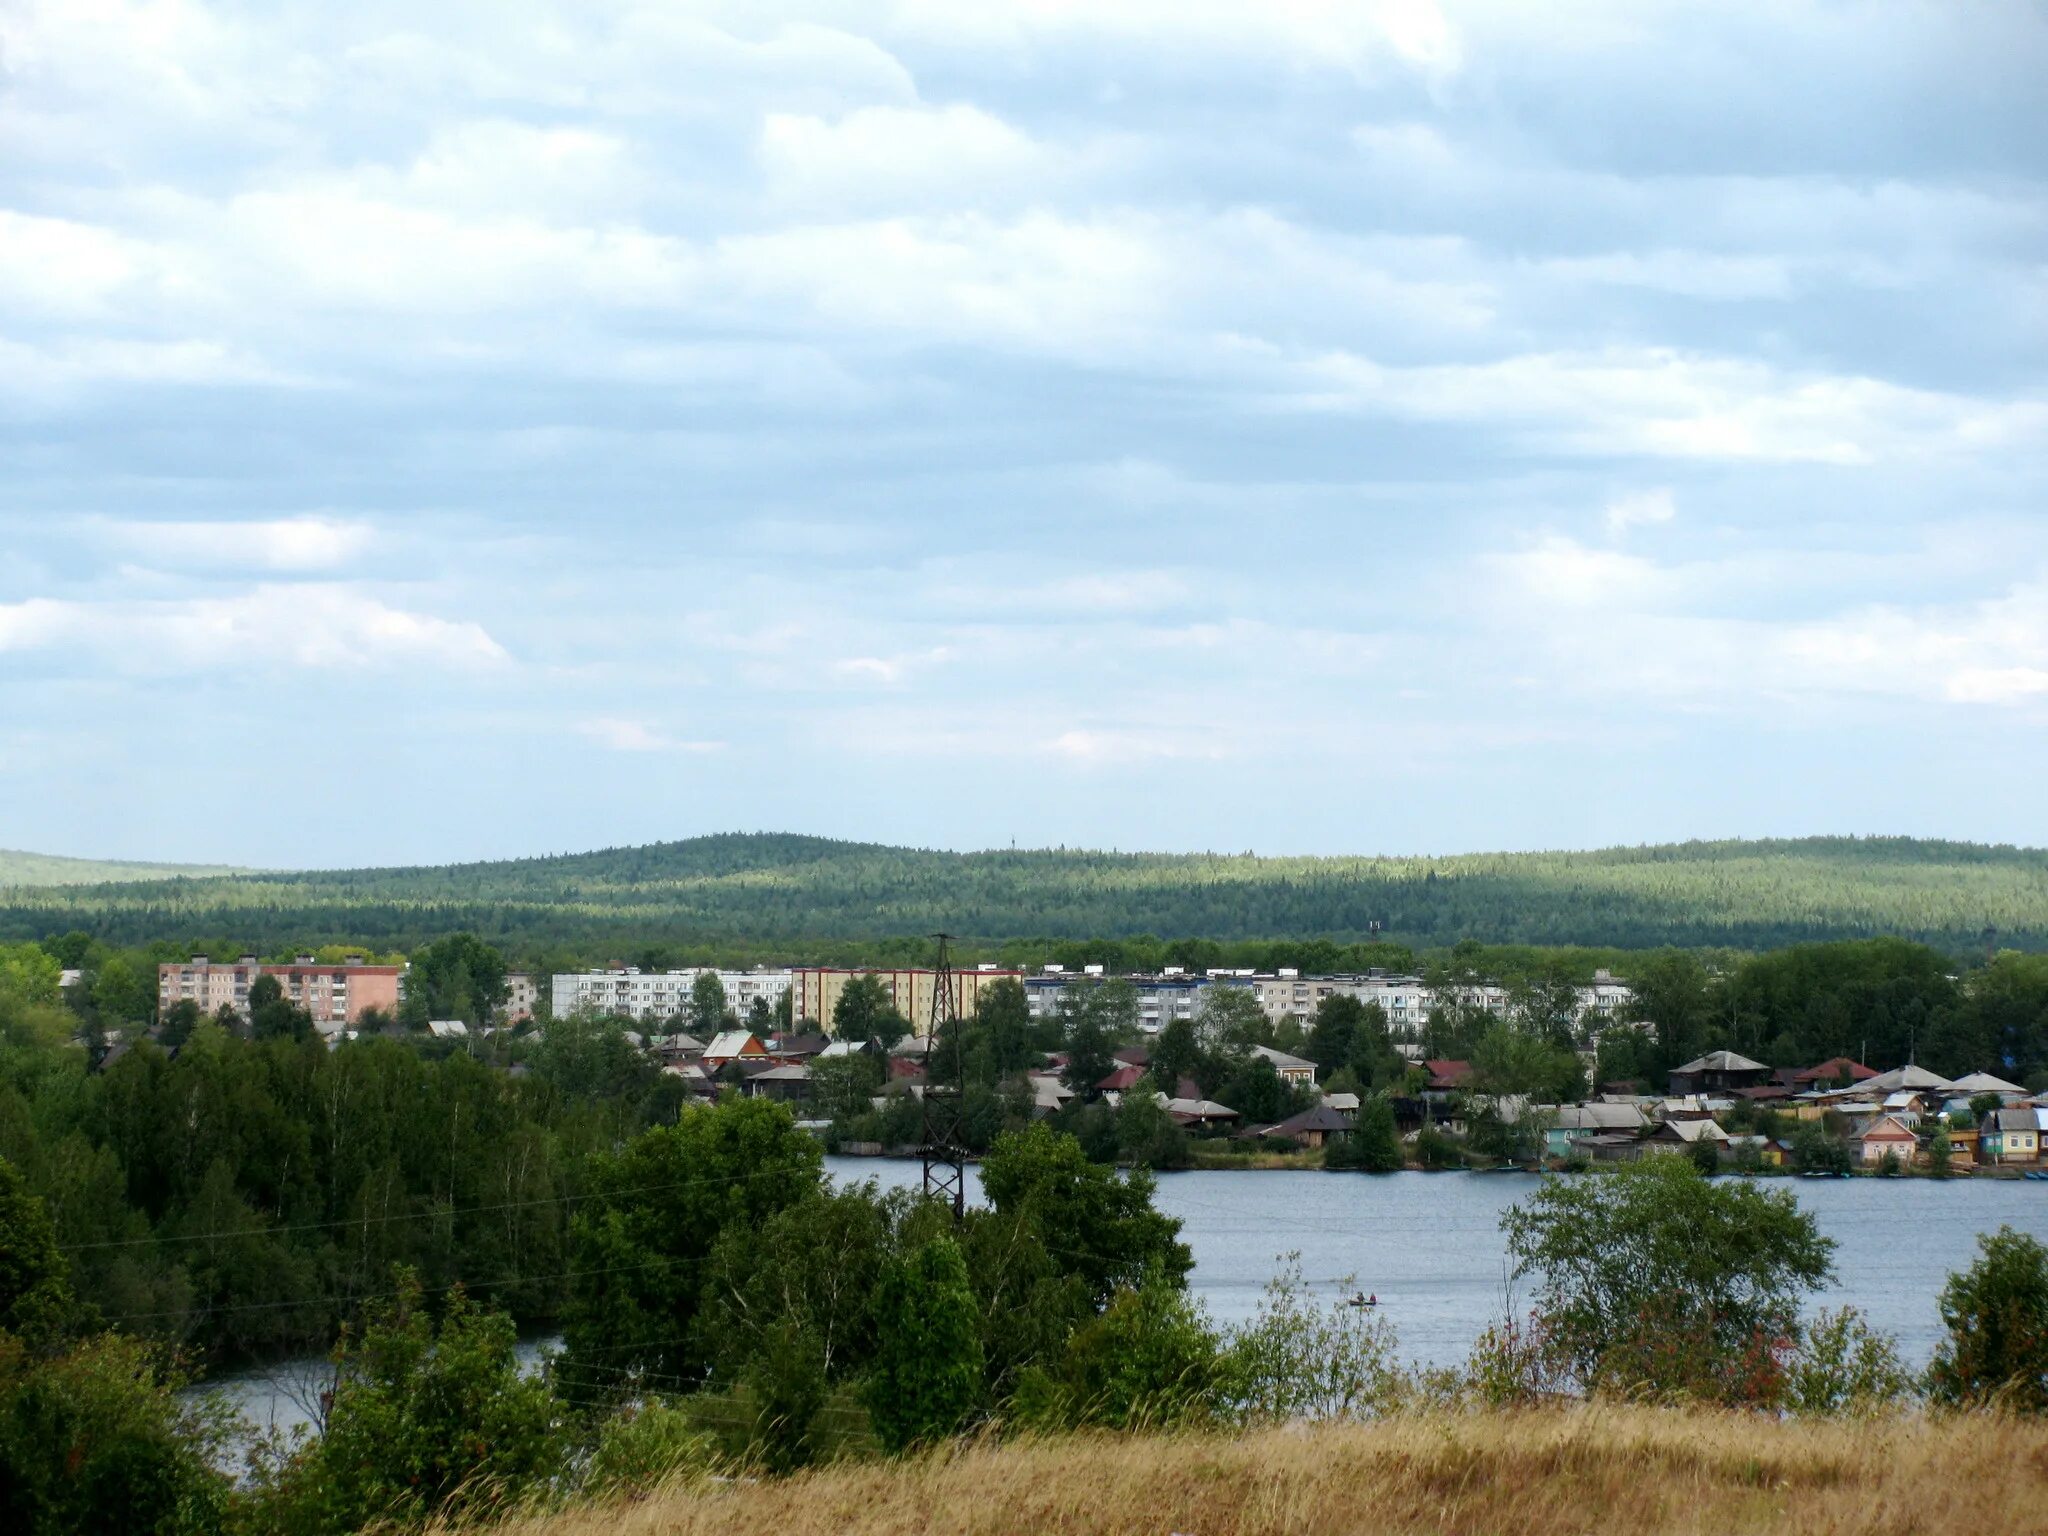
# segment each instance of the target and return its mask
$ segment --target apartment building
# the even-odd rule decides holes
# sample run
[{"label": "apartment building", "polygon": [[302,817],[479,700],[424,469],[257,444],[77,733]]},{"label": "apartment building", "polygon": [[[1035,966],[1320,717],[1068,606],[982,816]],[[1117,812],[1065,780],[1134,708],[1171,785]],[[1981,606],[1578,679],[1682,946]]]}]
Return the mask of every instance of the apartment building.
[{"label": "apartment building", "polygon": [[[1208,976],[1172,969],[1156,974],[1136,974],[1118,978],[1129,982],[1136,995],[1139,1028],[1148,1034],[1157,1032],[1176,1019],[1192,1019],[1211,980]],[[1073,990],[1099,984],[1104,978],[1101,966],[1090,966],[1073,973],[1060,966],[1048,965],[1039,973],[1025,977],[1024,982],[1030,1012],[1035,1021],[1057,1017],[1063,999]]]},{"label": "apartment building", "polygon": [[205,956],[195,956],[185,963],[163,963],[159,968],[159,1014],[181,1001],[192,1000],[204,1013],[216,1013],[223,1005],[246,1017],[250,987],[261,975],[277,978],[286,1000],[307,1010],[320,1031],[328,1034],[353,1026],[371,1009],[394,1014],[399,1004],[404,966],[373,966],[353,958],[338,964],[321,964],[310,955],[301,955],[290,965],[260,963],[254,956],[242,956],[232,963],[215,963]]},{"label": "apartment building", "polygon": [[538,1005],[539,991],[538,981],[532,974],[520,972],[508,972],[505,979],[507,996],[501,1010],[501,1021],[507,1025],[516,1025],[532,1018]]},{"label": "apartment building", "polygon": [[[935,992],[935,970],[919,968],[896,969],[808,967],[794,970],[790,987],[792,1027],[799,1031],[815,1030],[829,1033],[835,1007],[846,986],[859,976],[873,975],[881,981],[897,1012],[908,1020],[917,1035],[929,1032]],[[982,993],[999,980],[1023,980],[1021,971],[989,967],[952,972],[951,1003],[956,1016],[963,1018],[973,1015]]]},{"label": "apartment building", "polygon": [[757,998],[773,1011],[792,988],[791,970],[731,971],[700,967],[654,972],[625,967],[591,972],[555,974],[551,980],[551,1001],[555,1017],[563,1017],[582,1008],[641,1022],[663,1021],[687,1012],[698,977],[710,973],[718,978],[725,993],[727,1010],[744,1021]]}]

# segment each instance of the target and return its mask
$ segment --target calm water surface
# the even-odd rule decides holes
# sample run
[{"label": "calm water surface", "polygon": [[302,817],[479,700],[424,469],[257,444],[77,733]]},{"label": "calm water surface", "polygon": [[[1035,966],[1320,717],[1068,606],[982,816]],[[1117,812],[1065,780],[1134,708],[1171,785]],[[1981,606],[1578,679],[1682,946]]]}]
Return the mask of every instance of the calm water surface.
[{"label": "calm water surface", "polygon": [[[1249,1318],[1281,1255],[1298,1250],[1304,1275],[1330,1295],[1345,1278],[1378,1297],[1406,1358],[1435,1366],[1462,1362],[1478,1332],[1502,1314],[1507,1267],[1499,1215],[1537,1189],[1540,1175],[1503,1173],[1405,1173],[1375,1177],[1304,1171],[1231,1171],[1174,1172],[1158,1176],[1158,1208],[1180,1218],[1195,1264],[1190,1287],[1220,1323]],[[1767,1188],[1790,1190],[1835,1245],[1836,1283],[1814,1306],[1856,1305],[1877,1328],[1895,1334],[1908,1361],[1923,1363],[1939,1340],[1937,1297],[1949,1273],[1973,1261],[1977,1234],[2008,1224],[2048,1243],[2048,1182],[1827,1179],[1759,1180]],[[922,1176],[917,1163],[828,1157],[834,1178],[916,1185]]]},{"label": "calm water surface", "polygon": [[[1407,1173],[1377,1177],[1302,1171],[1196,1171],[1160,1175],[1157,1205],[1180,1220],[1195,1261],[1190,1287],[1219,1323],[1248,1319],[1285,1253],[1298,1251],[1304,1275],[1325,1295],[1348,1294],[1351,1286],[1377,1294],[1406,1360],[1439,1366],[1462,1362],[1478,1332],[1504,1313],[1506,1270],[1499,1215],[1535,1190],[1541,1178],[1525,1174]],[[1925,1362],[1939,1339],[1937,1296],[1948,1274],[1973,1260],[1976,1236],[2006,1223],[2048,1243],[2048,1183],[2016,1181],[1826,1180],[1765,1180],[1767,1187],[1790,1190],[1835,1244],[1836,1283],[1815,1306],[1856,1305],[1877,1328],[1895,1334],[1909,1363]],[[301,1389],[313,1362],[296,1361],[215,1381],[246,1420],[259,1428],[302,1424]],[[826,1170],[838,1182],[873,1179],[884,1187],[918,1185],[919,1164],[894,1160],[828,1157]],[[521,1355],[532,1364],[553,1339],[524,1340]],[[979,1200],[979,1184],[970,1168],[969,1199]]]}]

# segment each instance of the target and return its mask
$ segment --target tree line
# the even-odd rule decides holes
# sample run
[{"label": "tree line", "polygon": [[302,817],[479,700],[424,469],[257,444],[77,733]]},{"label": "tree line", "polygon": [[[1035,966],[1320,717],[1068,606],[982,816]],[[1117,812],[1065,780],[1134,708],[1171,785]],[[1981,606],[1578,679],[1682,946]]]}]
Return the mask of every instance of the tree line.
[{"label": "tree line", "polygon": [[717,942],[742,933],[770,947],[913,938],[941,927],[991,945],[1026,936],[1130,938],[1146,934],[1196,934],[1218,942],[1314,935],[1342,945],[1387,940],[1439,949],[1464,938],[1552,946],[1764,948],[1830,938],[1906,935],[1960,956],[1995,941],[2026,950],[2048,946],[2048,852],[1896,838],[1700,843],[1604,851],[1405,858],[1261,858],[1248,854],[1127,854],[1071,849],[953,853],[758,833],[490,864],[155,880],[0,890],[0,938],[29,938],[75,926],[118,944],[228,928],[262,945],[346,937],[402,949],[458,929],[517,946]]}]

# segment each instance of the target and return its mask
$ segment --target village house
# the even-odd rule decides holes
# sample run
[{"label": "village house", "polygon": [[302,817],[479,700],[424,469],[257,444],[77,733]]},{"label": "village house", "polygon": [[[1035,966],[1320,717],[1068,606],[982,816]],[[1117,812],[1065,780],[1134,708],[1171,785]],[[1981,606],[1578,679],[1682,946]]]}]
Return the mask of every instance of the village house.
[{"label": "village house", "polygon": [[1859,1131],[1855,1140],[1859,1161],[1865,1166],[1873,1167],[1882,1163],[1887,1154],[1895,1155],[1901,1167],[1910,1167],[1918,1147],[1918,1139],[1913,1129],[1898,1115],[1886,1113],[1877,1116]]},{"label": "village house", "polygon": [[732,1061],[759,1060],[765,1062],[770,1054],[759,1038],[742,1029],[720,1032],[704,1049],[700,1057],[701,1064],[709,1071],[714,1073]]},{"label": "village house", "polygon": [[1283,1082],[1306,1088],[1314,1088],[1316,1067],[1313,1061],[1265,1046],[1254,1046],[1251,1053],[1269,1062]]},{"label": "village house", "polygon": [[1727,1133],[1712,1119],[1664,1120],[1643,1142],[1644,1151],[1683,1152],[1702,1142],[1713,1145],[1718,1149],[1728,1141]]},{"label": "village house", "polygon": [[1648,1124],[1640,1108],[1633,1104],[1592,1102],[1584,1104],[1562,1106],[1551,1112],[1551,1121],[1545,1132],[1547,1156],[1558,1158],[1569,1157],[1580,1143],[1599,1135],[1612,1134],[1639,1135]]},{"label": "village house", "polygon": [[1979,1126],[1979,1155],[1982,1162],[1993,1165],[2035,1162],[2039,1160],[2040,1140],[2039,1112],[2031,1106],[2006,1106],[1986,1116]]},{"label": "village house", "polygon": [[1728,1092],[1740,1089],[1765,1086],[1771,1076],[1771,1069],[1764,1064],[1728,1050],[1716,1050],[1672,1070],[1669,1076],[1669,1092],[1674,1098],[1709,1092]]},{"label": "village house", "polygon": [[1321,1148],[1332,1138],[1348,1136],[1354,1127],[1351,1118],[1320,1102],[1310,1108],[1273,1125],[1241,1131],[1240,1136],[1290,1140],[1305,1148]]}]

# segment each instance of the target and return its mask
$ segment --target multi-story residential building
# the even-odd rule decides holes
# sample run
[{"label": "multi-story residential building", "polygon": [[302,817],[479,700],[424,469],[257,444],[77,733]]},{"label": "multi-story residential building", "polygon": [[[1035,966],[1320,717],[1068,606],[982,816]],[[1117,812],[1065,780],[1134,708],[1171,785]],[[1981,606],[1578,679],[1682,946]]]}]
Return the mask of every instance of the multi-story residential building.
[{"label": "multi-story residential building", "polygon": [[501,1021],[509,1027],[531,1019],[538,1004],[538,982],[532,974],[521,972],[508,972],[505,978],[507,997],[500,1010]]},{"label": "multi-story residential building", "polygon": [[371,1008],[394,1014],[400,998],[404,967],[370,965],[354,958],[335,965],[319,963],[311,955],[300,955],[292,965],[263,964],[250,955],[231,963],[213,963],[207,956],[195,956],[185,963],[165,963],[159,967],[159,1014],[180,1001],[191,1000],[204,1012],[215,1013],[224,1005],[246,1016],[250,986],[262,975],[277,978],[286,1000],[307,1010],[317,1029],[329,1034],[354,1026]]},{"label": "multi-story residential building", "polygon": [[[1192,1019],[1211,981],[1209,977],[1170,969],[1155,975],[1135,974],[1123,978],[1135,991],[1139,1028],[1154,1034],[1176,1019]],[[1039,1021],[1057,1016],[1063,999],[1073,990],[1098,984],[1103,978],[1099,966],[1078,974],[1047,967],[1043,973],[1025,977],[1024,984],[1032,1017]]]},{"label": "multi-story residential building", "polygon": [[642,1022],[663,1021],[688,1012],[697,978],[707,973],[717,976],[725,993],[727,1011],[744,1021],[758,998],[772,1011],[791,990],[792,974],[789,970],[730,971],[701,967],[655,972],[626,967],[592,972],[557,974],[551,980],[551,1002],[556,1018],[585,1008]]},{"label": "multi-story residential building", "polygon": [[[923,1035],[930,1029],[935,989],[933,970],[921,968],[885,969],[869,968],[804,967],[794,970],[790,990],[793,1029],[830,1032],[834,1009],[846,986],[859,976],[873,975],[883,983],[897,1012],[910,1022],[914,1034]],[[952,971],[951,1004],[957,1018],[971,1017],[984,990],[1003,979],[1022,981],[1022,972],[994,967]]]}]

